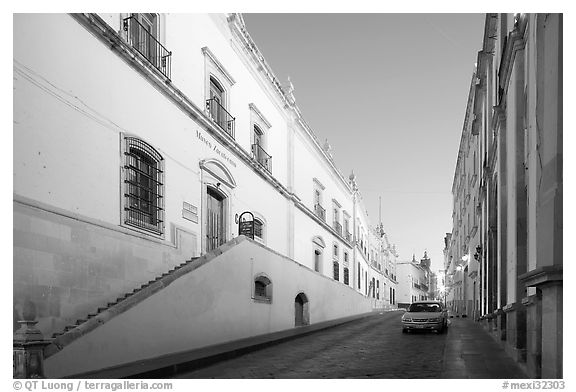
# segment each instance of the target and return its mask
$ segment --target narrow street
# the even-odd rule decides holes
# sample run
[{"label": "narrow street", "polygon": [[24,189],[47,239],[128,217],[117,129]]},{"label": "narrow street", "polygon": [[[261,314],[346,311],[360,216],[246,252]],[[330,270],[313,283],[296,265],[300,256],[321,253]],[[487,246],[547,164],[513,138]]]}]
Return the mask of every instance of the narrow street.
[{"label": "narrow street", "polygon": [[178,375],[176,378],[362,378],[519,378],[525,377],[517,366],[479,326],[467,319],[450,319],[451,325],[447,334],[429,332],[402,334],[400,320],[402,312],[387,312],[282,343],[204,368]]}]

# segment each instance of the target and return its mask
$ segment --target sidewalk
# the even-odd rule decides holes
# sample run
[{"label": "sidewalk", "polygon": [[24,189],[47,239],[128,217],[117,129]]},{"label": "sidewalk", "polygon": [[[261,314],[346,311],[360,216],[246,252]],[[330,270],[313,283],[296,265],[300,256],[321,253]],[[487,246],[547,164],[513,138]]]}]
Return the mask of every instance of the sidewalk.
[{"label": "sidewalk", "polygon": [[444,355],[442,378],[449,378],[500,379],[507,379],[528,378],[521,369],[505,352],[492,337],[485,332],[479,324],[468,318],[454,318],[449,319],[451,323],[449,328]]}]

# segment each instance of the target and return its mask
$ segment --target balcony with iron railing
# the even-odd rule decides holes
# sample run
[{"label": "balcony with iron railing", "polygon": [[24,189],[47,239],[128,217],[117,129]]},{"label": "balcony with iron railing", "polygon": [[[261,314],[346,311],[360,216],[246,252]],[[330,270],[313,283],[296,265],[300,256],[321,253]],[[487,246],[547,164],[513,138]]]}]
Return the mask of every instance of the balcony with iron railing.
[{"label": "balcony with iron railing", "polygon": [[126,33],[126,38],[128,43],[145,58],[159,71],[169,80],[171,79],[171,51],[169,51],[158,41],[154,35],[139,22],[135,16],[131,16],[123,19],[123,29]]},{"label": "balcony with iron railing", "polygon": [[255,160],[265,169],[270,173],[271,173],[272,161],[272,157],[264,150],[260,144],[252,144],[252,154]]},{"label": "balcony with iron railing", "polygon": [[221,104],[216,98],[212,98],[207,100],[206,101],[206,108],[210,116],[216,123],[220,128],[233,138],[235,137],[235,119]]},{"label": "balcony with iron railing", "polygon": [[325,222],[326,218],[326,210],[319,204],[315,204],[314,207],[314,211],[315,215],[319,217],[321,220]]},{"label": "balcony with iron railing", "polygon": [[337,233],[338,235],[342,236],[342,226],[339,222],[335,221],[333,223],[333,228]]},{"label": "balcony with iron railing", "polygon": [[352,236],[350,232],[345,232],[345,236],[346,242],[347,240],[350,244],[352,241]]}]

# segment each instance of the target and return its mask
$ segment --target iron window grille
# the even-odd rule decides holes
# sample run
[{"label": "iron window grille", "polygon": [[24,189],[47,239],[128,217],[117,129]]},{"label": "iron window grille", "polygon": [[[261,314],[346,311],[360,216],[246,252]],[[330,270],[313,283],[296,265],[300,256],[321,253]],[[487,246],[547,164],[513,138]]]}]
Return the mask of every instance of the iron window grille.
[{"label": "iron window grille", "polygon": [[171,79],[171,58],[172,52],[167,50],[156,38],[154,33],[150,28],[146,28],[143,24],[139,22],[136,13],[131,16],[123,19],[123,28],[126,33],[126,37],[129,44],[135,49],[144,57],[159,71],[169,80]]},{"label": "iron window grille", "polygon": [[339,264],[338,262],[334,262],[333,265],[333,272],[334,280],[339,281]]},{"label": "iron window grille", "polygon": [[349,285],[349,269],[345,267],[343,272],[344,278],[344,284]]},{"label": "iron window grille", "polygon": [[270,173],[271,173],[272,159],[272,158],[262,147],[262,146],[256,143],[257,144],[252,144],[252,154],[256,161]]},{"label": "iron window grille", "polygon": [[220,103],[217,98],[213,98],[206,100],[206,108],[211,118],[215,121],[217,125],[229,135],[233,138],[235,138],[235,119]]},{"label": "iron window grille", "polygon": [[264,276],[257,276],[254,281],[254,299],[258,301],[271,302],[272,298],[272,284],[271,280]]},{"label": "iron window grille", "polygon": [[255,297],[266,297],[266,284],[260,281],[256,281],[255,284]]},{"label": "iron window grille", "polygon": [[126,138],[124,157],[125,155],[124,202],[125,218],[123,223],[156,233],[162,234],[164,227],[164,213],[163,178],[164,174],[162,168],[163,160],[161,156],[156,150],[140,139],[130,137]]}]

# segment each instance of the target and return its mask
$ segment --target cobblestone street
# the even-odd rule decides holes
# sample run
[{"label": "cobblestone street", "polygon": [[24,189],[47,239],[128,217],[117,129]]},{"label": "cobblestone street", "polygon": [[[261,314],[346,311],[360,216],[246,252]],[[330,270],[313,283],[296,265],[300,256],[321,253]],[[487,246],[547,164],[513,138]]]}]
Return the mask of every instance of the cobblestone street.
[{"label": "cobblestone street", "polygon": [[400,319],[402,313],[396,311],[380,314],[286,342],[188,373],[182,374],[177,378],[438,378],[442,369],[442,358],[447,334],[425,333],[402,334]]},{"label": "cobblestone street", "polygon": [[447,335],[428,332],[402,334],[400,319],[402,312],[394,311],[379,314],[292,340],[193,371],[180,374],[177,378],[365,378],[526,378],[520,369],[479,325],[468,319],[453,318]]}]

